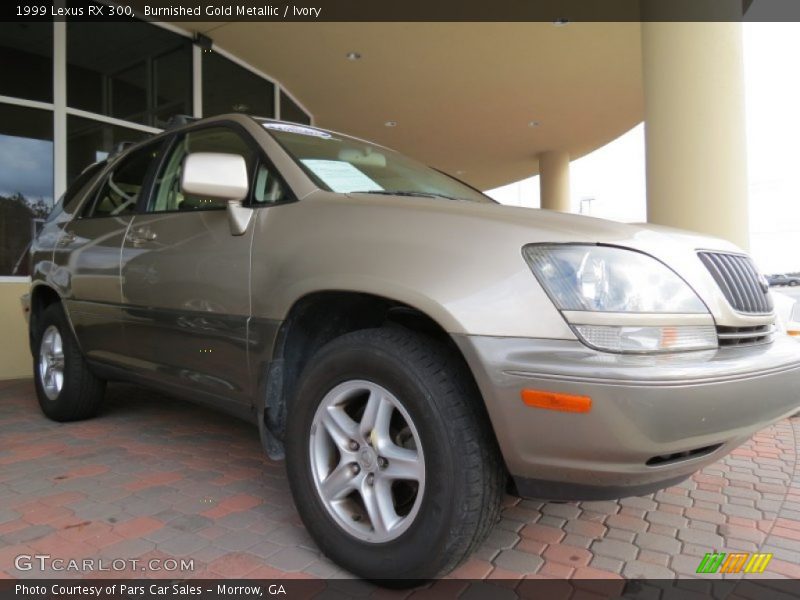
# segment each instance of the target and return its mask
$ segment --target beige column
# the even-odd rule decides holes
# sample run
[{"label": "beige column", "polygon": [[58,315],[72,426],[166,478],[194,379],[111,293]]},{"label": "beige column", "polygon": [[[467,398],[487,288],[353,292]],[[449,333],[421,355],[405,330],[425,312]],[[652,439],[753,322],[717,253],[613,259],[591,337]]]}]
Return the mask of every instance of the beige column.
[{"label": "beige column", "polygon": [[570,201],[569,156],[567,152],[561,151],[550,151],[539,154],[540,196],[540,208],[564,212],[570,212],[571,205]]},{"label": "beige column", "polygon": [[693,230],[727,239],[746,249],[749,239],[745,132],[744,85],[741,24],[737,22],[680,23],[645,22],[642,26],[642,56],[645,116],[647,193],[647,216],[649,222]]}]

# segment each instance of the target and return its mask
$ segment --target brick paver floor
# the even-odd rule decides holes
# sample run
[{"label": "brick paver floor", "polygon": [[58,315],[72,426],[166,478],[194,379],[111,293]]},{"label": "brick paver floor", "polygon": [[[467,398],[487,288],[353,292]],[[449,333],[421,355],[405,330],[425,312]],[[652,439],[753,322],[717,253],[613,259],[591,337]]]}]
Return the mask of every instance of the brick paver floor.
[{"label": "brick paver floor", "polygon": [[[45,419],[38,409],[31,381],[0,382],[0,577],[55,577],[53,570],[16,570],[13,556],[46,553],[54,557],[119,559],[194,558],[194,571],[182,573],[148,572],[147,576],[244,577],[352,577],[321,555],[301,523],[292,502],[282,464],[270,462],[262,454],[255,427],[179,400],[129,385],[110,385],[102,415],[95,420],[61,425]],[[702,555],[714,551],[755,551],[775,553],[766,573],[772,577],[800,577],[800,477],[797,466],[797,443],[800,438],[800,420],[792,418],[762,432],[725,459],[705,469],[684,483],[648,496],[601,502],[549,503],[505,497],[502,518],[483,546],[450,577],[459,578],[658,578],[693,577]],[[143,576],[129,570],[105,576]]]}]

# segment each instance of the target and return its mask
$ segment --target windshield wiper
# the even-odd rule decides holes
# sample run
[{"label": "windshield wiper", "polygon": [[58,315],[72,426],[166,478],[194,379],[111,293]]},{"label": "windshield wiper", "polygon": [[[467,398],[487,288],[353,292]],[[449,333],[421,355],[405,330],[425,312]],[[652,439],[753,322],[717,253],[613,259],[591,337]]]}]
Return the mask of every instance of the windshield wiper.
[{"label": "windshield wiper", "polygon": [[360,191],[354,191],[348,192],[354,194],[370,194],[389,195],[411,197],[419,197],[442,198],[450,200],[462,200],[461,198],[455,197],[440,193],[434,192],[408,191],[398,190],[399,191],[383,190],[362,190]]}]

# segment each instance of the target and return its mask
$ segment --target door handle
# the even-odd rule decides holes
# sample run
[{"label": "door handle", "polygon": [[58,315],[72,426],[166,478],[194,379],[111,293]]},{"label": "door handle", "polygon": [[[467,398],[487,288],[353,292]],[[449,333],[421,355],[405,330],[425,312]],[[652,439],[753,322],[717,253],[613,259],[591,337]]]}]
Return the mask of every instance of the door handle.
[{"label": "door handle", "polygon": [[157,240],[157,234],[148,227],[139,227],[128,235],[128,238],[134,245],[145,242]]}]

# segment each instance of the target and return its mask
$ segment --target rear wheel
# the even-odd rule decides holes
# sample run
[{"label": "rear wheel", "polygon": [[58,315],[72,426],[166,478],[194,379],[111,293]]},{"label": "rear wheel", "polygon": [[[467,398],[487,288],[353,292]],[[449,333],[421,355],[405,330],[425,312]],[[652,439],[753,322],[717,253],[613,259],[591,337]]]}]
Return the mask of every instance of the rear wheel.
[{"label": "rear wheel", "polygon": [[396,327],[353,332],[330,342],[313,357],[301,378],[299,389],[289,409],[287,432],[287,465],[292,491],[302,519],[324,553],[355,574],[370,579],[391,580],[401,585],[443,574],[452,569],[482,541],[497,518],[505,473],[479,397],[467,371],[448,348],[429,338]]},{"label": "rear wheel", "polygon": [[45,309],[37,320],[37,330],[34,334],[34,374],[35,386],[40,407],[47,417],[57,421],[70,421],[88,418],[95,415],[104,395],[105,382],[95,376],[89,369],[75,340],[60,304],[52,304]]}]

